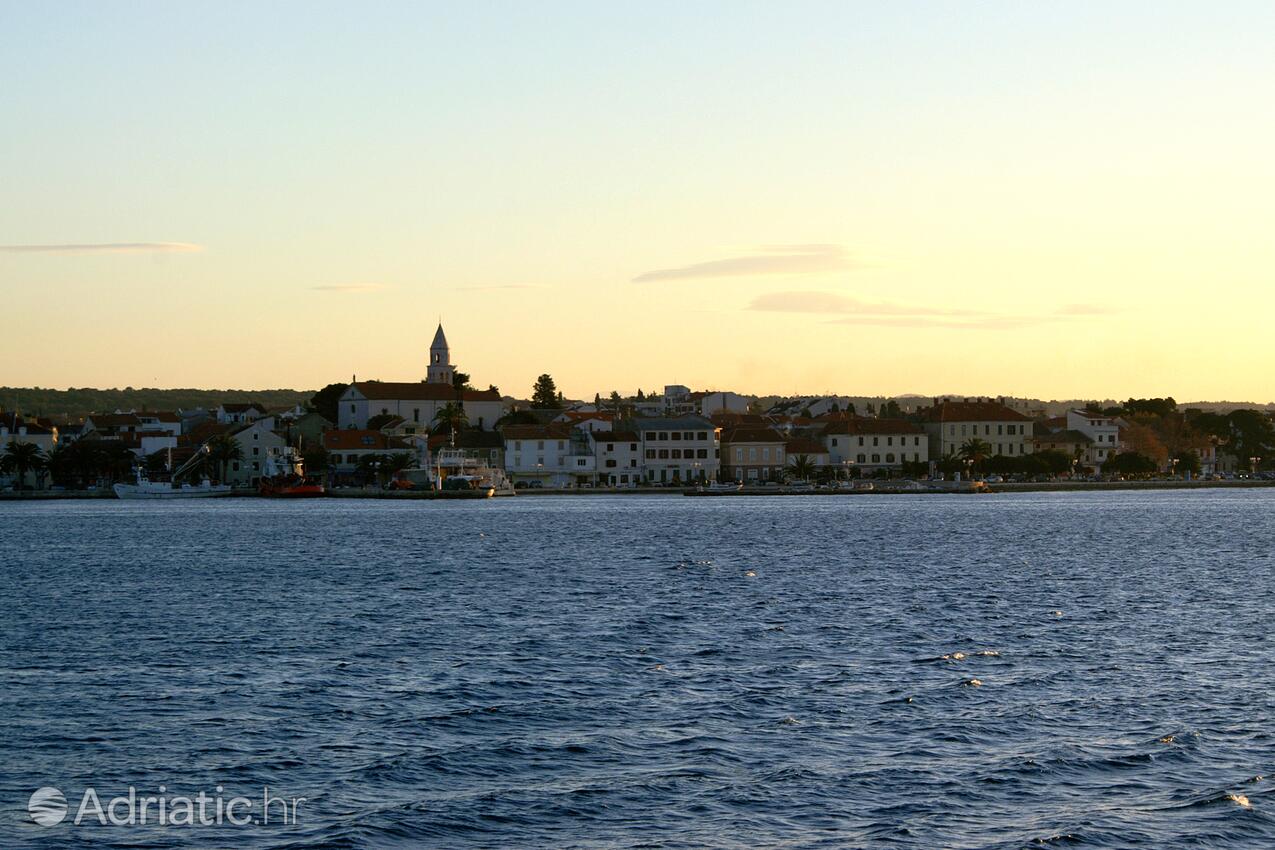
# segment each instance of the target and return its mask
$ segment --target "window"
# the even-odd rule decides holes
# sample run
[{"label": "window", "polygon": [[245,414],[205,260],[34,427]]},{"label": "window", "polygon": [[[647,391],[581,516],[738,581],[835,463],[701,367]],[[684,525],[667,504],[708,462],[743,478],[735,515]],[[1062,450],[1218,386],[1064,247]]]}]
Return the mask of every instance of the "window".
[{"label": "window", "polygon": [[754,463],[757,459],[757,451],[756,447],[749,447],[749,461]]},{"label": "window", "polygon": [[770,457],[770,451],[769,447],[762,447],[762,460],[769,463]]},{"label": "window", "polygon": [[258,446],[253,446],[252,451],[253,455],[255,456],[259,455],[260,450]]},{"label": "window", "polygon": [[684,435],[684,439],[688,441],[694,440],[694,432],[686,432]]},{"label": "window", "polygon": [[657,439],[661,441],[668,441],[668,434],[665,432],[659,432],[657,435]]},{"label": "window", "polygon": [[669,449],[660,449],[658,455],[660,459],[669,459]]},{"label": "window", "polygon": [[256,441],[259,439],[259,433],[255,431],[254,430],[253,436],[253,440]]},{"label": "window", "polygon": [[875,463],[880,463],[880,455],[878,454],[873,454],[872,457],[872,461],[875,465]]},{"label": "window", "polygon": [[616,468],[617,464],[616,460],[612,459],[607,459],[605,462],[605,466],[608,468]]},{"label": "window", "polygon": [[742,462],[744,452],[742,447],[736,447],[735,456],[737,462]]},{"label": "window", "polygon": [[707,449],[697,449],[696,456],[701,459],[707,459]]},{"label": "window", "polygon": [[708,438],[707,432],[698,432],[698,440],[702,441],[706,441]]},{"label": "window", "polygon": [[351,403],[350,408],[350,413],[353,413],[352,414],[356,412],[356,405]]},{"label": "window", "polygon": [[895,463],[895,455],[892,453],[886,453],[886,463]]},{"label": "window", "polygon": [[610,443],[606,444],[606,451],[609,452],[613,452],[614,450],[614,444]]},{"label": "window", "polygon": [[671,452],[671,459],[681,459],[682,455],[681,449],[672,449]]},{"label": "window", "polygon": [[537,449],[543,451],[545,444],[543,440],[539,440],[541,441],[537,441]]},{"label": "window", "polygon": [[586,465],[586,458],[577,458],[577,466],[582,467]]},{"label": "window", "polygon": [[835,437],[831,439],[831,446],[835,448],[838,444],[837,437],[836,439]]},{"label": "window", "polygon": [[859,437],[858,438],[858,445],[861,447],[865,445],[865,438],[861,436]]},{"label": "window", "polygon": [[656,451],[653,449],[646,449],[646,459],[650,460],[651,459],[655,459],[656,455]]},{"label": "window", "polygon": [[682,438],[682,432],[672,432],[671,439],[675,441],[680,441]]},{"label": "window", "polygon": [[866,462],[866,455],[861,453],[857,455],[856,461],[861,464]]},{"label": "window", "polygon": [[636,452],[637,450],[637,444],[635,443],[631,443],[630,446],[630,451],[632,452]]},{"label": "window", "polygon": [[872,440],[872,445],[874,446],[878,446],[879,444],[879,437],[873,437]]}]

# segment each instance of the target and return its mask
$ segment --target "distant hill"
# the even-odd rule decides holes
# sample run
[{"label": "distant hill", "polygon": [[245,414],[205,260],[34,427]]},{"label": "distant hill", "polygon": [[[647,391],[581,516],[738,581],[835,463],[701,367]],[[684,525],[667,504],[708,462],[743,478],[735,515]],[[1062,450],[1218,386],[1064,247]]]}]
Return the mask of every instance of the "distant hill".
[{"label": "distant hill", "polygon": [[0,409],[19,412],[25,415],[78,419],[93,413],[111,412],[120,409],[174,410],[199,408],[212,409],[225,402],[256,402],[267,407],[281,407],[307,402],[315,392],[310,390],[273,389],[267,390],[230,390],[127,388],[119,389],[71,388],[64,390],[0,387]]}]

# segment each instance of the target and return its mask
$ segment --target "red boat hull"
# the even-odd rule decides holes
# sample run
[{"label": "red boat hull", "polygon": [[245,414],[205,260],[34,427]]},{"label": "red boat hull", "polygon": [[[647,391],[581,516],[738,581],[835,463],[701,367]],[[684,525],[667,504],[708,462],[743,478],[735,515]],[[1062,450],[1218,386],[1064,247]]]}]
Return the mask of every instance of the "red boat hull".
[{"label": "red boat hull", "polygon": [[280,484],[262,481],[258,490],[262,496],[286,498],[298,498],[319,497],[325,495],[325,489],[322,484],[306,482],[300,483],[284,483]]}]

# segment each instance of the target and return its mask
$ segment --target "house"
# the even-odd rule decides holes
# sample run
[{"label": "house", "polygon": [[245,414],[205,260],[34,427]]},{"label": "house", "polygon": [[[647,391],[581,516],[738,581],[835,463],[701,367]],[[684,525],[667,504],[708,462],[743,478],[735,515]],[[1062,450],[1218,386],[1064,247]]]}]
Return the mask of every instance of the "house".
[{"label": "house", "polygon": [[1033,424],[1032,419],[1000,402],[983,399],[960,401],[941,401],[921,412],[923,427],[929,439],[929,457],[936,459],[959,455],[962,447],[975,438],[991,446],[990,454],[1016,457],[1031,453],[1034,447],[1032,440]]},{"label": "house", "polygon": [[240,447],[241,459],[230,462],[226,471],[225,482],[234,486],[257,485],[263,475],[270,475],[272,468],[282,469],[288,450],[287,442],[283,436],[271,428],[266,420],[257,420],[229,430],[230,435]]},{"label": "house", "polygon": [[1049,451],[1061,452],[1076,461],[1077,465],[1092,466],[1086,458],[1090,454],[1094,444],[1092,439],[1088,435],[1073,429],[1062,430],[1033,435],[1034,452]]},{"label": "house", "polygon": [[343,477],[348,477],[361,470],[363,459],[371,455],[389,455],[402,452],[411,454],[413,465],[421,465],[420,455],[414,447],[400,439],[378,431],[362,429],[339,429],[326,432],[322,435],[323,446],[328,453],[327,463],[329,471]]},{"label": "house", "polygon": [[107,414],[92,414],[86,417],[82,431],[83,436],[92,433],[103,439],[119,438],[123,435],[135,433],[145,429],[141,419],[133,413],[117,413]]},{"label": "house", "polygon": [[1118,420],[1114,417],[1090,411],[1073,409],[1066,413],[1066,428],[1080,433],[1088,437],[1091,443],[1086,447],[1082,461],[1084,465],[1099,472],[1106,460],[1120,451],[1120,425]]},{"label": "house", "polygon": [[[10,443],[35,445],[46,459],[58,443],[58,429],[50,424],[46,426],[32,419],[26,419],[14,413],[0,412],[0,456]],[[24,486],[44,486],[43,470],[30,470],[22,482],[16,482]],[[6,485],[11,484],[13,476],[6,476]]]},{"label": "house", "polygon": [[248,403],[224,403],[215,409],[214,414],[217,421],[224,425],[237,425],[251,422],[266,416],[267,412],[264,406],[253,402]]},{"label": "house", "polygon": [[825,444],[819,440],[808,436],[796,436],[787,438],[785,445],[785,450],[789,464],[789,473],[793,464],[798,458],[805,458],[815,470],[827,468],[831,463],[831,455]]},{"label": "house", "polygon": [[720,480],[746,482],[782,481],[785,476],[786,456],[785,438],[771,427],[741,425],[723,430],[720,435]]},{"label": "house", "polygon": [[901,471],[903,463],[927,463],[930,459],[930,440],[923,428],[908,420],[887,418],[846,417],[827,421],[822,433],[823,443],[828,452],[829,464],[846,472],[855,468],[861,473],[871,473],[883,470],[891,472]]},{"label": "house", "polygon": [[505,426],[501,433],[504,441],[506,473],[516,485],[520,482],[539,481],[545,486],[556,487],[570,486],[593,482],[596,471],[596,459],[587,432],[571,428],[563,423],[544,424],[518,424]]},{"label": "house", "polygon": [[744,414],[748,412],[749,398],[733,392],[716,391],[703,394],[699,401],[698,413],[706,418],[721,413],[731,413]]},{"label": "house", "polygon": [[662,483],[716,480],[719,467],[719,433],[711,421],[699,416],[655,417],[636,418],[625,424],[625,429],[637,432],[643,456],[643,470],[649,483]]},{"label": "house", "polygon": [[625,430],[604,431],[599,430],[587,432],[593,444],[598,483],[611,486],[622,486],[638,484],[642,479],[643,475],[642,453],[640,446],[640,438],[637,432]]}]

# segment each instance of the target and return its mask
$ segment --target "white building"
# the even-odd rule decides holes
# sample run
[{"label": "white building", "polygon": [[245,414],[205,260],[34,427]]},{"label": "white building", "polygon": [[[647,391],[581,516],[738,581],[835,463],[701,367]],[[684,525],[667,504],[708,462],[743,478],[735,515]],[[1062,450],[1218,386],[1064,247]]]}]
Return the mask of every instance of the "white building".
[{"label": "white building", "polygon": [[451,363],[449,349],[440,323],[431,347],[427,381],[413,382],[362,381],[352,383],[341,397],[338,406],[338,428],[343,429],[365,429],[370,418],[384,414],[399,416],[416,426],[428,429],[433,426],[439,410],[450,404],[459,403],[463,405],[470,426],[490,431],[505,411],[498,391],[469,389],[458,391],[452,384],[455,368]]},{"label": "white building", "polygon": [[823,440],[828,452],[830,465],[843,470],[857,469],[861,472],[873,472],[883,469],[897,472],[904,463],[928,463],[930,456],[930,440],[922,428],[911,422],[899,419],[880,419],[856,417],[829,423],[823,430]]},{"label": "white building", "polygon": [[929,438],[929,456],[936,460],[952,455],[958,455],[965,444],[975,438],[991,446],[991,456],[1015,457],[1033,452],[1033,421],[1026,416],[997,401],[966,401],[943,401],[923,411],[924,429]]},{"label": "white building", "polygon": [[594,482],[597,461],[587,432],[572,429],[562,423],[508,425],[502,431],[505,447],[505,471],[516,487],[519,482],[539,481],[545,487],[575,486]]},{"label": "white building", "polygon": [[612,431],[590,431],[589,436],[593,444],[598,483],[611,486],[628,486],[638,484],[643,478],[643,464],[640,435],[635,431],[616,430]]},{"label": "white building", "polygon": [[742,414],[747,413],[749,404],[748,398],[733,392],[718,391],[707,393],[700,399],[698,413],[706,418],[716,414],[725,412]]},{"label": "white building", "polygon": [[656,417],[635,419],[627,425],[638,434],[646,480],[653,483],[684,482],[716,480],[720,463],[718,430],[710,421],[698,416]]},{"label": "white building", "polygon": [[1071,409],[1066,414],[1066,429],[1077,431],[1090,438],[1092,442],[1085,450],[1083,460],[1084,464],[1097,470],[1112,456],[1120,451],[1119,424],[1114,417],[1083,410]]},{"label": "white building", "polygon": [[[46,427],[33,420],[26,419],[13,413],[0,413],[0,455],[4,452],[5,448],[11,443],[36,445],[45,459],[58,443],[58,429],[53,426]],[[19,482],[24,486],[38,486],[43,482],[42,474],[36,471],[27,472],[24,482]],[[5,476],[4,485],[11,485],[13,476]]]},{"label": "white building", "polygon": [[242,455],[240,460],[230,462],[225,482],[235,486],[256,485],[267,468],[267,458],[273,458],[280,468],[288,447],[283,436],[272,430],[266,421],[255,421],[229,433],[238,444]]}]

